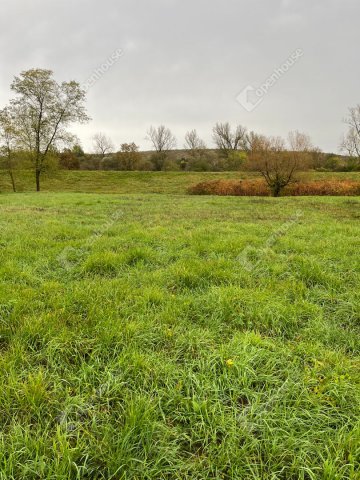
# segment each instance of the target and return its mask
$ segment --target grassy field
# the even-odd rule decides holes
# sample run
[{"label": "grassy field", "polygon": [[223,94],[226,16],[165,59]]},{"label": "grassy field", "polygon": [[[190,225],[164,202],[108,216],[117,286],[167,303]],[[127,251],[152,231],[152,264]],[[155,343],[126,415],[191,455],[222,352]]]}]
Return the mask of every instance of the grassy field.
[{"label": "grassy field", "polygon": [[[233,179],[256,178],[258,174],[251,172],[127,172],[101,171],[73,171],[60,170],[43,174],[41,187],[43,191],[49,192],[106,193],[118,194],[139,193],[186,194],[187,188],[200,182],[221,179]],[[360,181],[360,172],[343,173],[323,172],[308,172],[299,175],[304,178],[312,180],[346,179]],[[35,190],[35,184],[34,175],[29,171],[16,172],[16,179],[18,190],[27,192]],[[0,192],[11,192],[11,184],[8,176],[4,171],[0,172]]]},{"label": "grassy field", "polygon": [[[112,174],[97,172],[99,184],[89,185],[90,173],[79,173],[86,191],[129,191],[136,183],[138,191],[132,194],[25,193],[0,195],[0,479],[133,479],[356,480],[360,478],[360,396],[359,351],[360,315],[359,198],[261,198],[195,197],[180,195],[189,179],[201,174],[176,175]],[[170,192],[163,195],[142,192],[149,189]],[[81,188],[74,178],[67,188]]]}]

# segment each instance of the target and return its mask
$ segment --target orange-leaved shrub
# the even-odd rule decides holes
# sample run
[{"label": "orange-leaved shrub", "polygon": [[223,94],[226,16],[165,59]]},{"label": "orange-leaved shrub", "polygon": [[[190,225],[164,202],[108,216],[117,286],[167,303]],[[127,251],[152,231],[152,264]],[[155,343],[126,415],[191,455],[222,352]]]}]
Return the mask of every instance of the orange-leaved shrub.
[{"label": "orange-leaved shrub", "polygon": [[360,182],[358,182],[347,180],[328,180],[324,181],[319,181],[297,182],[290,185],[284,189],[284,195],[299,196],[355,196],[360,195]]},{"label": "orange-leaved shrub", "polygon": [[[243,196],[270,196],[271,192],[265,181],[256,179],[257,180],[218,180],[199,183],[188,188],[188,193],[195,195]],[[283,190],[282,195],[287,196],[355,196],[360,195],[360,182],[345,180],[330,180],[322,181],[314,181],[296,182],[289,185]]]},{"label": "orange-leaved shrub", "polygon": [[261,180],[242,180],[238,181],[232,180],[214,180],[216,181],[201,182],[193,186],[189,187],[188,192],[195,195],[205,195],[238,196],[270,196],[270,191],[265,182]]}]

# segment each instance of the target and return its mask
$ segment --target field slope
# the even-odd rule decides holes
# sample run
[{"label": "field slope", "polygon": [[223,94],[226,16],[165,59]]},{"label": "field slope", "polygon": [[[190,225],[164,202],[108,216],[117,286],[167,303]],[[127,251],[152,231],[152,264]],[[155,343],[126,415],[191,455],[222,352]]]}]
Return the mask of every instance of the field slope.
[{"label": "field slope", "polygon": [[[188,188],[200,182],[222,179],[236,179],[257,178],[261,176],[253,172],[155,172],[135,171],[131,172],[123,171],[78,171],[57,170],[50,172],[43,172],[41,186],[42,191],[49,192],[94,193],[118,194],[145,193],[168,194],[185,194]],[[305,172],[300,174],[300,178],[311,180],[345,180],[360,181],[360,172]],[[15,171],[16,184],[18,192],[33,192],[35,188],[34,174],[29,171]],[[9,174],[0,170],[0,193],[12,191]]]},{"label": "field slope", "polygon": [[0,479],[176,479],[359,480],[360,462],[359,388],[360,278],[359,236],[360,200],[356,198],[260,198],[192,197],[183,195],[42,193],[0,195]]}]

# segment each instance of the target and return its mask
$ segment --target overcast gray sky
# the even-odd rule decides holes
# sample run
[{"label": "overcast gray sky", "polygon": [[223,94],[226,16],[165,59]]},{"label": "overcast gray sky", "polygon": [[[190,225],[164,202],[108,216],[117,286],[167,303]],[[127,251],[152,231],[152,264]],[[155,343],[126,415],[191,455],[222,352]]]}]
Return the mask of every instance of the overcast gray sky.
[{"label": "overcast gray sky", "polygon": [[[92,120],[87,126],[74,128],[85,148],[90,149],[92,134],[98,131],[106,132],[116,144],[134,140],[143,148],[150,148],[145,139],[147,127],[162,123],[170,127],[176,135],[179,147],[183,146],[183,138],[186,131],[194,127],[210,146],[213,123],[220,121],[239,123],[261,133],[286,136],[289,130],[297,129],[310,133],[315,144],[327,151],[337,151],[341,136],[345,129],[342,121],[349,107],[360,102],[359,24],[360,0],[89,0],[0,0],[0,106],[4,105],[11,96],[9,88],[13,76],[26,69],[36,67],[53,69],[58,80],[74,79],[83,83],[118,49],[123,49],[123,56],[92,85],[88,92],[88,110]],[[301,53],[291,67],[285,67],[273,77],[265,95],[254,97],[254,92],[284,64],[297,49]],[[245,88],[253,94],[236,98]]]}]

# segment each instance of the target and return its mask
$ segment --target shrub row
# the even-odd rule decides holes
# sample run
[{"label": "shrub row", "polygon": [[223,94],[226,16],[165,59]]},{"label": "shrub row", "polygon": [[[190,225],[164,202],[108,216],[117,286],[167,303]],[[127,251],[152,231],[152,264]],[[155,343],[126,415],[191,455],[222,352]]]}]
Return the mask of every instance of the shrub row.
[{"label": "shrub row", "polygon": [[[270,191],[265,181],[261,180],[216,180],[214,181],[202,182],[190,187],[187,192],[194,195],[209,195],[232,196],[270,196]],[[283,195],[288,196],[355,196],[360,195],[360,182],[345,180],[328,180],[326,181],[316,181],[298,182],[288,185],[283,191]]]}]

